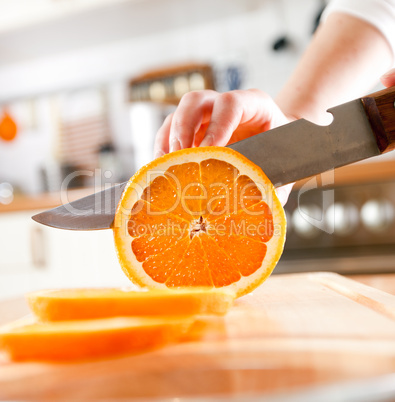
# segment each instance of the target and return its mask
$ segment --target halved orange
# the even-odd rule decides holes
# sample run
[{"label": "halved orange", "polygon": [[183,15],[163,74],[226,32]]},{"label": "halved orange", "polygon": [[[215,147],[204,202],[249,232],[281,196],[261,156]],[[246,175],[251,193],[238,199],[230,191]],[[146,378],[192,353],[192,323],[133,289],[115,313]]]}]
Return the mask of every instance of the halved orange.
[{"label": "halved orange", "polygon": [[36,322],[30,318],[19,320],[0,328],[0,349],[6,352],[11,360],[18,361],[35,360],[58,361],[89,359],[94,359],[123,354],[135,353],[162,346],[169,343],[177,341],[188,329],[192,323],[192,318],[129,318],[120,317],[95,320],[54,322],[50,323],[44,323]]},{"label": "halved orange", "polygon": [[122,316],[165,316],[174,315],[185,316],[199,314],[215,314],[222,315],[226,313],[233,303],[234,296],[228,292],[221,290],[192,289],[171,291],[164,289],[160,289],[148,291],[136,291],[117,289],[93,288],[89,289],[70,289],[38,291],[28,294],[27,298],[30,308],[39,319],[43,321],[78,320]]},{"label": "halved orange", "polygon": [[220,288],[232,290],[237,297],[253,290],[269,276],[281,256],[285,239],[286,224],[284,211],[277,197],[274,187],[260,168],[232,149],[221,147],[202,147],[185,149],[162,156],[143,167],[131,178],[124,191],[117,209],[113,227],[116,248],[120,263],[127,276],[136,284],[153,289],[192,287]]}]

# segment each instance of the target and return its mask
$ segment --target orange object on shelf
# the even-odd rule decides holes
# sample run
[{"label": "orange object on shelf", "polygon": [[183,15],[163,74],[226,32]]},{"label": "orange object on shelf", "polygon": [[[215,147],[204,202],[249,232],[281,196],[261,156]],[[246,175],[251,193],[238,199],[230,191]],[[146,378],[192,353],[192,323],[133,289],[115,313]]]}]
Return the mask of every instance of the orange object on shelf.
[{"label": "orange object on shelf", "polygon": [[14,140],[17,134],[17,126],[15,122],[7,111],[5,111],[2,119],[0,122],[0,138],[5,141],[10,141]]}]

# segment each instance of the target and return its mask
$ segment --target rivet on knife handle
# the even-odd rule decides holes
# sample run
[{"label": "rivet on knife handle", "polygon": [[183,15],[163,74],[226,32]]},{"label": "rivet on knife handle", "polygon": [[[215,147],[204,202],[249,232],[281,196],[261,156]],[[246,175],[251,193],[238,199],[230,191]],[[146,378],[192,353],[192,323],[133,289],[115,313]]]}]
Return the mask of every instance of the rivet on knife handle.
[{"label": "rivet on knife handle", "polygon": [[361,98],[365,111],[376,137],[377,143],[381,153],[384,153],[395,149],[395,86],[382,90]]}]

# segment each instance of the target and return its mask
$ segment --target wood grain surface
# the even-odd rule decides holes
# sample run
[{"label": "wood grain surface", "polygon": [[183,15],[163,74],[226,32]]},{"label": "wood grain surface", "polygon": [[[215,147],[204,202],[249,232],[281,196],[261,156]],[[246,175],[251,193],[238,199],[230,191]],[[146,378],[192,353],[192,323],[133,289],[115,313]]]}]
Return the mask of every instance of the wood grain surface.
[{"label": "wood grain surface", "polygon": [[374,288],[379,289],[390,294],[395,295],[395,273],[388,273],[386,274],[364,274],[350,275],[349,278]]},{"label": "wood grain surface", "polygon": [[[200,317],[183,342],[146,353],[103,360],[67,364],[31,363],[11,363],[3,356],[0,366],[0,400],[79,400],[131,398],[160,398],[230,395],[235,396],[296,390],[305,387],[355,379],[366,379],[395,372],[395,296],[335,274],[322,273],[271,276],[259,289],[237,300],[231,311],[224,317]],[[0,306],[0,315],[7,310],[11,319],[26,312],[22,303],[15,300]]]}]

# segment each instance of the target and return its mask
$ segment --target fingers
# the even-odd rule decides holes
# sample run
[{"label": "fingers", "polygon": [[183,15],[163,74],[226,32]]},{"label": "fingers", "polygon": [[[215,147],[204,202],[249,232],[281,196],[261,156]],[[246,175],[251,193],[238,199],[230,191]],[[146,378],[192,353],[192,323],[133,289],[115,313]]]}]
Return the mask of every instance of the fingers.
[{"label": "fingers", "polygon": [[205,123],[203,123],[196,134],[195,135],[193,147],[199,147],[205,135],[209,122]]},{"label": "fingers", "polygon": [[[206,90],[208,91],[196,91],[188,93],[182,98],[176,111],[167,117],[158,131],[155,139],[154,148],[154,159],[167,153],[195,145],[200,143],[208,123],[210,116],[214,99],[218,94],[214,91]],[[195,135],[199,138],[194,139]]]},{"label": "fingers", "polygon": [[218,95],[218,93],[210,90],[204,91],[196,91],[190,92],[183,96],[177,109],[174,113],[171,123],[169,138],[169,151],[172,152],[181,149],[193,146],[194,138],[195,134],[199,131],[200,127],[209,120],[213,106],[214,100]]},{"label": "fingers", "polygon": [[239,125],[242,119],[243,113],[243,106],[240,99],[242,97],[239,91],[233,91],[221,94],[216,98],[213,107],[210,122],[200,146],[212,146],[210,145],[224,146],[228,143],[233,133]]},{"label": "fingers", "polygon": [[154,159],[155,159],[169,152],[169,141],[170,129],[173,116],[173,112],[172,114],[168,115],[159,129],[156,135],[154,145]]},{"label": "fingers", "polygon": [[382,76],[380,80],[386,87],[390,87],[395,85],[395,68],[393,68]]},{"label": "fingers", "polygon": [[288,120],[269,96],[260,90],[244,90],[232,91],[220,94],[210,90],[190,92],[183,96],[176,111],[167,118],[158,132],[155,142],[155,157],[184,148],[195,146],[207,146],[211,145],[226,146],[232,138],[240,140],[288,122]]},{"label": "fingers", "polygon": [[211,119],[201,146],[209,146],[211,145],[224,146],[228,144],[233,134],[238,130],[240,139],[259,133],[288,122],[288,120],[274,102],[270,96],[263,92],[258,90],[239,90],[224,93],[218,96],[215,100],[213,107]]}]

